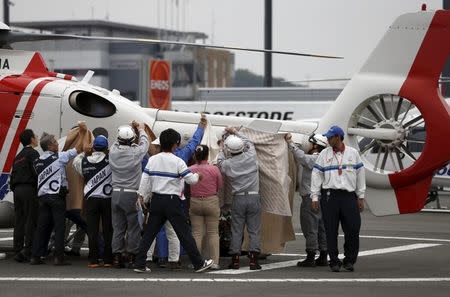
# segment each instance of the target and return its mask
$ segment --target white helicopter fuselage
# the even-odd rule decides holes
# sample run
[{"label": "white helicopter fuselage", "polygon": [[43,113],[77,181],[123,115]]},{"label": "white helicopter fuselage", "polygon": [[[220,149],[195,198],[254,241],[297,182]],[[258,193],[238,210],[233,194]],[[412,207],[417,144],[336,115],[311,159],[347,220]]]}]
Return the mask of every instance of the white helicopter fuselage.
[{"label": "white helicopter fuselage", "polygon": [[[90,129],[101,127],[108,131],[110,143],[115,140],[118,126],[129,123],[134,120],[139,122],[143,122],[153,129],[156,134],[167,128],[173,128],[183,134],[193,135],[200,118],[200,114],[166,111],[140,107],[121,95],[116,91],[111,91],[82,82],[52,77],[40,77],[35,79],[29,79],[29,85],[25,87],[23,92],[10,90],[20,97],[19,102],[10,123],[0,154],[0,166],[3,170],[2,175],[6,177],[11,169],[13,157],[21,148],[17,141],[17,131],[20,126],[25,126],[33,130],[38,136],[45,132],[53,134],[58,138],[64,137],[72,127],[76,125],[78,121],[85,121]],[[317,128],[317,123],[298,123],[287,121],[265,121],[276,126],[276,131],[292,132],[297,142],[307,141],[307,137]],[[250,125],[255,119],[214,115],[207,115],[214,134],[219,138],[225,126],[233,126]],[[31,112],[25,107],[30,105],[30,100],[35,102]],[[0,54],[7,55],[13,53],[10,51],[0,50]],[[3,178],[5,182],[1,185],[5,191],[7,178]],[[12,196],[8,194],[7,200],[12,200]]]}]

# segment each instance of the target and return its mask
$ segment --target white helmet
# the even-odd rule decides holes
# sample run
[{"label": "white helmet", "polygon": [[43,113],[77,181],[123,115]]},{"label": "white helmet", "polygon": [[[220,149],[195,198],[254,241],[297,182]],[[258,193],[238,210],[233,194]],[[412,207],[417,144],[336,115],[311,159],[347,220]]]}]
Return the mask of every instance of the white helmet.
[{"label": "white helmet", "polygon": [[156,145],[160,146],[158,145],[160,145],[160,141],[159,137],[157,138],[151,142],[151,144]]},{"label": "white helmet", "polygon": [[132,142],[135,138],[136,136],[134,131],[132,127],[128,125],[123,125],[118,128],[118,135],[117,137],[119,141],[128,142]]},{"label": "white helmet", "polygon": [[324,148],[328,146],[328,141],[326,137],[320,134],[315,134],[311,136],[309,140],[313,143],[318,145],[324,147]]},{"label": "white helmet", "polygon": [[224,144],[227,150],[232,154],[237,154],[243,151],[244,147],[244,143],[242,139],[234,135],[230,135],[225,139]]},{"label": "white helmet", "polygon": [[181,138],[179,148],[182,148],[186,146],[191,138],[189,134],[187,133],[183,133],[181,136]]}]

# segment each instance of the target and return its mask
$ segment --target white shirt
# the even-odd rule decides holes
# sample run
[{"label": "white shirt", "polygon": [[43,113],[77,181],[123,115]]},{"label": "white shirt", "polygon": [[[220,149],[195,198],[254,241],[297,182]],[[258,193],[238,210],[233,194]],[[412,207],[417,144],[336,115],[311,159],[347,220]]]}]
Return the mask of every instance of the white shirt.
[{"label": "white shirt", "polygon": [[138,193],[140,195],[147,199],[151,193],[174,195],[180,196],[181,192],[182,184],[184,181],[189,184],[195,184],[198,182],[199,178],[198,174],[191,172],[183,160],[171,153],[163,152],[150,157],[142,175]]},{"label": "white shirt", "polygon": [[[357,150],[346,145],[344,152],[334,152],[331,147],[324,149],[319,155],[312,171],[311,188],[311,197],[313,201],[318,201],[321,189],[339,189],[346,190],[350,192],[356,192],[358,198],[364,198],[365,188],[366,190],[364,167],[359,154]],[[342,174],[338,174],[340,170]]]}]

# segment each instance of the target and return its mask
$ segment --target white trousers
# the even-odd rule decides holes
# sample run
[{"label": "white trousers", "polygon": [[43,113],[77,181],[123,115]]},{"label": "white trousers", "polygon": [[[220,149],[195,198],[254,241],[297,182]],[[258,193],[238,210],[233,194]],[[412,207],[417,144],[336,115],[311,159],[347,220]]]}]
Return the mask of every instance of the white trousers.
[{"label": "white trousers", "polygon": [[[177,262],[179,261],[180,251],[180,242],[172,226],[168,220],[164,225],[166,235],[168,242],[168,261],[171,262]],[[151,245],[150,249],[147,253],[147,261],[151,261],[152,260],[152,256],[154,252],[155,244],[156,240],[154,240]]]}]

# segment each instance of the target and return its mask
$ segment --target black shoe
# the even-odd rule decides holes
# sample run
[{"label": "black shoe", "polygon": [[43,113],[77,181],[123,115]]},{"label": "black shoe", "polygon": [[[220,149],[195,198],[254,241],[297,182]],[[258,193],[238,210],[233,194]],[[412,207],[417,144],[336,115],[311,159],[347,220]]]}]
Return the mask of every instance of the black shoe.
[{"label": "black shoe", "polygon": [[200,273],[205,271],[211,267],[214,263],[214,261],[210,259],[208,260],[204,260],[204,261],[203,265],[199,268],[195,270],[196,273]]},{"label": "black shoe", "polygon": [[15,261],[20,263],[25,262],[26,262],[26,257],[20,252],[18,252],[14,257],[14,259]]},{"label": "black shoe", "polygon": [[54,259],[54,265],[57,266],[66,266],[71,265],[71,263],[64,260],[64,257],[59,256]]},{"label": "black shoe", "polygon": [[340,272],[340,265],[336,264],[332,265],[330,265],[330,268],[332,272]]},{"label": "black shoe", "polygon": [[325,251],[321,251],[319,256],[315,261],[316,266],[327,266],[329,265],[327,257],[327,252]]},{"label": "black shoe", "polygon": [[330,263],[330,268],[332,272],[340,272],[340,269],[342,265],[342,262],[338,261],[340,262],[336,262]]},{"label": "black shoe", "polygon": [[354,267],[352,263],[345,263],[343,266],[343,268],[347,271],[352,272],[354,271]]},{"label": "black shoe", "polygon": [[167,258],[163,257],[159,258],[158,259],[157,266],[161,268],[165,268],[167,265]]},{"label": "black shoe", "polygon": [[79,251],[77,252],[78,251],[69,250],[71,251],[66,251],[64,252],[66,256],[71,256],[80,257],[81,255]]},{"label": "black shoe", "polygon": [[301,261],[300,260],[297,264],[298,267],[316,267],[315,256],[315,251],[307,251],[307,257],[305,260]]},{"label": "black shoe", "polygon": [[140,268],[136,268],[132,269],[135,271],[133,272],[140,273],[151,272],[151,269],[145,266]]},{"label": "black shoe", "polygon": [[47,264],[39,257],[32,257],[30,261],[30,265],[38,265]]},{"label": "black shoe", "polygon": [[228,269],[239,269],[240,267],[240,258],[239,254],[234,254],[233,253],[231,262],[228,266]]},{"label": "black shoe", "polygon": [[297,262],[297,266],[300,267],[316,267],[316,263],[313,257],[313,259],[306,258],[305,260]]},{"label": "black shoe", "polygon": [[259,252],[249,252],[249,254],[248,256],[250,260],[249,262],[249,266],[250,270],[259,270],[263,268],[259,265],[258,259],[258,256]]},{"label": "black shoe", "polygon": [[122,261],[122,257],[121,253],[116,253],[115,255],[114,253],[113,263],[113,267],[116,268],[121,269],[119,268],[124,268],[124,265]]},{"label": "black shoe", "polygon": [[173,270],[174,271],[178,271],[182,270],[181,261],[174,262],[170,262],[169,260],[168,265],[169,269]]},{"label": "black shoe", "polygon": [[127,267],[128,269],[132,269],[134,268],[134,264],[136,257],[134,254],[129,254],[128,257],[128,263]]}]

